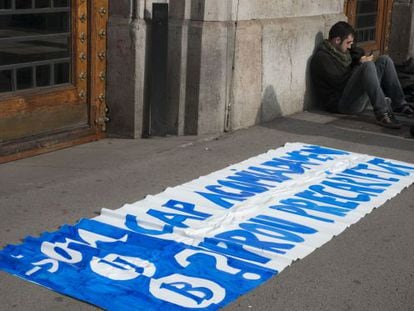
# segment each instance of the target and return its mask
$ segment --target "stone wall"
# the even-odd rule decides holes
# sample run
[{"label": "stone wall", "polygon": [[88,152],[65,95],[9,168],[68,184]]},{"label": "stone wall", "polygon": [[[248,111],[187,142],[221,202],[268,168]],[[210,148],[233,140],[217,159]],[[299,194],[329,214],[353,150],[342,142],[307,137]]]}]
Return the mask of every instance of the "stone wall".
[{"label": "stone wall", "polygon": [[414,58],[414,6],[412,0],[395,0],[393,7],[392,22],[391,32],[389,46],[390,44],[389,53],[395,63],[399,64],[403,63],[410,58]]},{"label": "stone wall", "polygon": [[[307,69],[309,60],[316,45],[334,22],[343,19],[343,0],[311,0],[307,1],[283,0],[169,0],[168,73],[168,97],[165,102],[171,114],[171,123],[177,126],[170,134],[198,134],[215,133],[237,129],[272,120],[276,117],[301,111],[311,104],[307,86]],[[151,71],[148,66],[151,14],[152,3],[168,1],[112,0],[110,6],[108,73],[108,98],[112,120],[109,128],[111,133],[136,137],[145,131],[148,106],[149,102],[147,76]]]},{"label": "stone wall", "polygon": [[144,19],[137,16],[138,9],[136,1],[126,0],[109,0],[109,11],[107,53],[107,103],[109,110],[110,121],[107,127],[108,135],[115,136],[138,138],[142,136],[144,129],[144,121],[147,93],[147,53],[146,53],[148,37],[147,32],[147,26]]}]

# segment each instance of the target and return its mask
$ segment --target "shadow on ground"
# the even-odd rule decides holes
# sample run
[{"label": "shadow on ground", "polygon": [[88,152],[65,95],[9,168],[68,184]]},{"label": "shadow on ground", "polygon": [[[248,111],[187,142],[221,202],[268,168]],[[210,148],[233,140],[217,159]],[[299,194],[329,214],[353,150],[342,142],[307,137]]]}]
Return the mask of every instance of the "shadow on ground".
[{"label": "shadow on ground", "polygon": [[414,126],[414,118],[401,117],[397,117],[402,124],[402,128],[397,130],[384,128],[375,124],[375,119],[371,111],[366,111],[361,114],[355,116],[351,116],[338,114],[333,114],[318,110],[312,110],[312,111],[281,118],[268,123],[262,124],[261,126],[293,134],[318,136],[337,139],[354,143],[364,143],[370,145],[398,149],[403,150],[414,151],[414,138],[410,134],[410,126]]}]

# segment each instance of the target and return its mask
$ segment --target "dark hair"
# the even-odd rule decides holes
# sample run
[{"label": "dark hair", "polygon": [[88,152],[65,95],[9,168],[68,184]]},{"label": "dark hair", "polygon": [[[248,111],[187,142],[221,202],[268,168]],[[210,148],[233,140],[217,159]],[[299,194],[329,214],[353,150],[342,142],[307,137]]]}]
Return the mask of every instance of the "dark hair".
[{"label": "dark hair", "polygon": [[334,38],[339,37],[342,41],[346,39],[351,34],[354,38],[355,36],[355,31],[351,25],[346,22],[342,21],[341,21],[339,22],[338,22],[332,26],[329,32],[329,38],[330,40]]}]

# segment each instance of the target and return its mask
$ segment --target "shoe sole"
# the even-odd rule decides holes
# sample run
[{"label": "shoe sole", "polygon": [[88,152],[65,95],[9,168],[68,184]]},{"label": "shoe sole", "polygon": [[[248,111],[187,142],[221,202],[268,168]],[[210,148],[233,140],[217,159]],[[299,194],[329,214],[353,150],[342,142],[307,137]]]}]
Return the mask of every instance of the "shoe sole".
[{"label": "shoe sole", "polygon": [[400,124],[386,124],[379,122],[375,122],[382,127],[392,129],[401,129],[402,127],[402,125]]}]

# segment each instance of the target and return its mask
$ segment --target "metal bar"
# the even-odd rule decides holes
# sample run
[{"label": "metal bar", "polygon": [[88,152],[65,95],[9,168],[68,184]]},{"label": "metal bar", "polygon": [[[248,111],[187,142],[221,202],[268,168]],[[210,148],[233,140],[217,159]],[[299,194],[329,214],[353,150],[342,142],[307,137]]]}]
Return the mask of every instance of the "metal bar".
[{"label": "metal bar", "polygon": [[31,8],[34,9],[35,9],[35,0],[31,0]]},{"label": "metal bar", "polygon": [[367,29],[369,30],[362,31],[358,31],[357,33],[358,41],[361,42],[375,41],[375,33],[376,35],[375,29],[370,29],[372,30]]},{"label": "metal bar", "polygon": [[50,63],[50,85],[54,85],[55,83],[55,72],[54,68],[55,70],[54,65],[55,65],[54,63]]},{"label": "metal bar", "polygon": [[12,2],[11,9],[14,10],[16,9],[16,4],[15,0],[12,0]]},{"label": "metal bar", "polygon": [[16,69],[12,69],[12,91],[16,91],[17,89],[17,76]]},{"label": "metal bar", "polygon": [[39,34],[27,35],[2,38],[0,38],[0,43],[9,42],[14,42],[30,40],[34,39],[36,40],[52,38],[59,37],[67,37],[71,36],[71,33],[70,32],[66,32],[64,33],[44,34]]},{"label": "metal bar", "polygon": [[72,59],[69,57],[67,58],[63,58],[53,59],[41,61],[30,62],[15,64],[8,65],[4,65],[0,66],[0,70],[10,70],[27,67],[32,66],[44,65],[47,64],[65,62],[69,61]]},{"label": "metal bar", "polygon": [[[51,13],[70,12],[70,8],[68,7],[59,7],[57,8],[45,8],[25,9],[17,9],[13,8],[10,10],[0,10],[0,15],[9,15],[14,14],[12,15],[23,14],[34,14]],[[13,4],[15,4],[14,1]]]},{"label": "metal bar", "polygon": [[372,26],[370,27],[362,27],[354,29],[357,31],[361,31],[370,30],[376,29],[376,26]]},{"label": "metal bar", "polygon": [[47,89],[51,89],[54,87],[71,86],[73,85],[69,82],[66,83],[64,83],[53,85],[41,86],[28,88],[19,90],[8,91],[0,92],[0,96],[5,95],[12,93],[16,93],[23,92],[29,90],[40,89],[44,90]]},{"label": "metal bar", "polygon": [[[64,59],[59,59],[55,60],[51,63],[49,63],[50,67],[50,84],[47,86],[37,86],[37,82],[35,82],[35,77],[32,82],[32,86],[28,89],[36,89],[41,88],[43,89],[50,88],[56,85],[55,82],[55,78],[54,67],[55,63],[61,62]],[[0,92],[1,95],[8,93],[21,91],[17,89],[17,69],[19,68],[14,68],[10,71],[12,71],[12,91]],[[59,86],[67,85],[71,85],[71,84],[70,80],[69,82],[59,84]],[[24,89],[23,91],[28,90]],[[38,63],[42,63],[44,62],[40,62]],[[33,73],[35,70],[34,68]]]},{"label": "metal bar", "polygon": [[371,12],[367,13],[358,13],[357,16],[358,17],[375,16],[377,15],[377,12]]},{"label": "metal bar", "polygon": [[36,75],[37,73],[36,66],[32,66],[32,88],[37,86],[37,80]]}]

